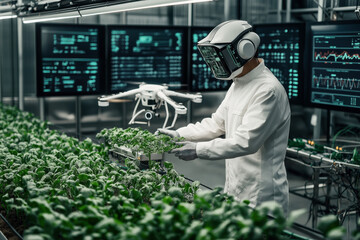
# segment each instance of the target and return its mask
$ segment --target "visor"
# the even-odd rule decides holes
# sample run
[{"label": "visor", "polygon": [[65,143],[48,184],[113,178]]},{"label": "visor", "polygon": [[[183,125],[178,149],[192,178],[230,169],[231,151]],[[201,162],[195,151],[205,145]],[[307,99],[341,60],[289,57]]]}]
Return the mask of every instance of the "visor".
[{"label": "visor", "polygon": [[210,68],[215,77],[221,79],[228,79],[231,75],[234,72],[246,64],[248,60],[242,59],[239,55],[237,51],[237,45],[239,41],[242,37],[252,29],[244,32],[236,38],[233,42],[225,44],[213,44],[208,42],[200,43],[197,46],[200,52],[206,63]]}]

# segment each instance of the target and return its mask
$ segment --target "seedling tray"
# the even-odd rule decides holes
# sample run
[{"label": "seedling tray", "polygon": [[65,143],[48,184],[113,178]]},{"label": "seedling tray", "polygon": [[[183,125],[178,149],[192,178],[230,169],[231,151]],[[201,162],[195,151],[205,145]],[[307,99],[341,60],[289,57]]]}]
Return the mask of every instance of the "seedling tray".
[{"label": "seedling tray", "polygon": [[[125,159],[127,158],[135,161],[138,167],[143,170],[149,168],[149,160],[148,156],[139,151],[137,152],[127,147],[121,146],[114,146],[109,152],[110,159],[118,163],[122,166],[125,166]],[[151,161],[155,161],[160,163],[162,167],[163,164],[164,154],[154,153],[152,154],[151,155]]]},{"label": "seedling tray", "polygon": [[[117,146],[115,145],[110,151],[124,157],[132,159],[139,161],[149,161],[149,159],[148,155],[146,155],[141,151],[136,151],[124,146]],[[164,156],[164,154],[156,153],[152,153],[150,157],[151,160],[163,160]]]}]

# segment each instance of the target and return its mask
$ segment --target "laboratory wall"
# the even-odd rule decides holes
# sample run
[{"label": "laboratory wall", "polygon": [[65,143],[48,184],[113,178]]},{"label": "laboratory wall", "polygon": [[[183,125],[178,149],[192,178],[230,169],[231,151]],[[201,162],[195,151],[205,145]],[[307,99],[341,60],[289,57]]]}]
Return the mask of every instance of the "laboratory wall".
[{"label": "laboratory wall", "polygon": [[[0,20],[0,93],[1,101],[7,104],[18,105],[19,89],[19,61],[23,62],[24,100],[24,110],[32,112],[37,116],[41,118],[41,100],[44,104],[44,119],[49,121],[65,131],[74,132],[76,124],[76,102],[80,100],[82,135],[94,134],[105,127],[126,127],[132,113],[134,102],[128,103],[115,103],[106,108],[99,108],[97,104],[97,96],[69,97],[52,97],[40,98],[36,97],[35,24],[22,24],[22,31],[18,31],[18,19]],[[111,14],[67,20],[55,21],[59,23],[116,25],[125,24],[133,25],[208,26],[212,27],[228,19],[243,19],[252,24],[267,23],[277,23],[286,21],[286,5],[290,3],[292,8],[317,8],[313,0],[303,1],[283,1],[273,0],[263,1],[259,0],[245,1],[223,0],[225,1],[215,1],[207,3],[193,4],[191,9],[188,5],[144,10],[125,13]],[[185,126],[189,121],[194,122],[211,115],[225,96],[224,90],[219,92],[203,93],[203,104],[190,104],[190,116],[181,116],[177,123],[176,127]],[[313,127],[311,121],[313,117],[314,109],[304,107],[300,105],[292,105],[292,125],[290,135],[295,137],[311,137],[313,133]],[[332,123],[359,123],[359,115],[332,111]],[[313,12],[299,14],[295,13],[290,16],[290,22],[316,21]],[[152,121],[150,129],[153,130],[161,126],[163,119],[159,118]],[[354,6],[356,1],[338,1],[338,6]],[[345,19],[355,19],[353,14],[346,12],[340,16]],[[18,42],[22,43],[22,57],[18,52]],[[322,126],[326,125],[326,119],[322,117]],[[326,111],[322,109],[322,116],[326,116]],[[327,1],[328,6],[335,1]],[[326,132],[323,126],[320,133]],[[160,112],[160,116],[164,116],[164,112]]]}]

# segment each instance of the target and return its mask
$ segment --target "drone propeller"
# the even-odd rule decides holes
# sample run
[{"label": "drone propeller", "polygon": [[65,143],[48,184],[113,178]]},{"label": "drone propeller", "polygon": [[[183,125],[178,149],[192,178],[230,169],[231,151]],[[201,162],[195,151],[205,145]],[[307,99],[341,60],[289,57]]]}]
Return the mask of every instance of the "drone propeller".
[{"label": "drone propeller", "polygon": [[171,87],[187,87],[188,85],[189,84],[178,83],[180,84],[175,83],[171,84],[163,83],[151,83],[136,81],[125,81],[123,82],[131,85],[135,85],[150,84],[154,84],[166,86]]}]

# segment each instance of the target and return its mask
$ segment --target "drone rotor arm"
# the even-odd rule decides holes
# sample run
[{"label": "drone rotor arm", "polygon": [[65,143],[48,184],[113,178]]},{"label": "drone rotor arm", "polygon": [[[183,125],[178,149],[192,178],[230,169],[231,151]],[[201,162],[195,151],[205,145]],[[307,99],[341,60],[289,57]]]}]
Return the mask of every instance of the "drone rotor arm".
[{"label": "drone rotor arm", "polygon": [[104,97],[100,97],[99,100],[100,101],[106,101],[114,99],[126,97],[134,95],[137,93],[141,92],[141,90],[139,89],[132,89],[134,90],[130,90],[126,92],[121,92],[117,94],[112,95]]},{"label": "drone rotor arm", "polygon": [[98,100],[98,105],[101,106],[108,106],[108,104],[109,100],[118,99],[118,98],[122,98],[134,95],[137,93],[138,93],[142,90],[137,89],[133,89],[126,92],[121,92],[117,94],[115,94],[108,96],[99,97]]},{"label": "drone rotor arm", "polygon": [[192,101],[196,103],[201,103],[202,101],[202,95],[200,94],[181,93],[170,90],[164,90],[165,94],[169,96],[173,96],[187,99]]}]

